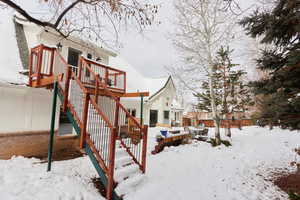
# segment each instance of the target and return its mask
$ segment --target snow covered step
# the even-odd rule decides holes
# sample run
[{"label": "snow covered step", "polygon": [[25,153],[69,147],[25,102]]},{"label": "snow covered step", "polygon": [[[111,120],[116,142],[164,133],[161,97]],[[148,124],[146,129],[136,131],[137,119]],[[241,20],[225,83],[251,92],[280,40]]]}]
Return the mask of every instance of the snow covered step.
[{"label": "snow covered step", "polygon": [[136,174],[140,173],[140,171],[139,166],[135,164],[132,164],[130,165],[116,170],[114,176],[115,181],[120,183],[122,181],[126,178],[129,177],[134,176]]},{"label": "snow covered step", "polygon": [[120,195],[125,195],[129,193],[134,190],[135,190],[136,186],[138,186],[144,179],[144,175],[141,173],[137,173],[137,174],[133,176],[118,184],[118,185],[115,190]]},{"label": "snow covered step", "polygon": [[117,159],[119,157],[123,157],[128,155],[128,154],[125,149],[119,148],[117,148],[116,151],[115,156],[116,154]]},{"label": "snow covered step", "polygon": [[125,166],[133,163],[133,161],[131,157],[127,155],[128,156],[116,157],[115,163],[115,167],[116,169],[121,168]]}]

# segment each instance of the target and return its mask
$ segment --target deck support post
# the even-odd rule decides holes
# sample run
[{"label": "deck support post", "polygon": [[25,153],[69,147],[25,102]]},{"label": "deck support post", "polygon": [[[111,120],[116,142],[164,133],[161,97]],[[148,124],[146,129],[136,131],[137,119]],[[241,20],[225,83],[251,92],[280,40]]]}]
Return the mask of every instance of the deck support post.
[{"label": "deck support post", "polygon": [[109,153],[109,157],[108,176],[108,180],[107,191],[107,195],[106,193],[107,200],[112,200],[112,196],[114,188],[114,175],[115,157],[115,151],[116,141],[118,133],[119,119],[119,108],[120,110],[119,103],[120,99],[118,98],[116,102],[115,116],[114,121],[114,126],[111,133],[110,138]]},{"label": "deck support post", "polygon": [[86,139],[87,135],[87,125],[88,113],[88,109],[90,97],[88,93],[85,93],[84,102],[83,104],[84,106],[82,114],[82,124],[81,128],[80,143],[80,147],[82,150],[85,146]]},{"label": "deck support post", "polygon": [[143,104],[144,102],[143,101],[144,95],[141,95],[141,101],[140,110],[141,108],[140,113],[140,123],[142,127],[143,125]]},{"label": "deck support post", "polygon": [[143,126],[143,135],[142,139],[143,137],[142,152],[142,169],[141,169],[144,174],[146,170],[146,161],[147,147],[148,131],[148,125],[144,125],[146,126]]},{"label": "deck support post", "polygon": [[51,120],[50,131],[50,135],[48,149],[48,162],[47,171],[51,171],[52,154],[53,150],[53,145],[55,125],[56,109],[57,101],[58,85],[57,78],[55,78],[54,85],[53,97],[52,106],[52,113]]}]

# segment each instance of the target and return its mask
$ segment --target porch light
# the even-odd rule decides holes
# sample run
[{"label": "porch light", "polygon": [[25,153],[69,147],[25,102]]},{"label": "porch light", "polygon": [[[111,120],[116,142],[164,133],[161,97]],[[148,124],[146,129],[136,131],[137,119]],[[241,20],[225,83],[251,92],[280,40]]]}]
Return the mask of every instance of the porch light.
[{"label": "porch light", "polygon": [[62,45],[59,41],[58,45],[57,43],[56,46],[59,52],[60,51],[62,50]]}]

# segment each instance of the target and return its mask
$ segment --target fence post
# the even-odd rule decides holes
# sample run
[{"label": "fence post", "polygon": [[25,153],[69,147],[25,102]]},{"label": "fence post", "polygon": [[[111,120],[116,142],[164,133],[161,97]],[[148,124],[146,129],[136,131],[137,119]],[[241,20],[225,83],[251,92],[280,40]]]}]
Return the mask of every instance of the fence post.
[{"label": "fence post", "polygon": [[88,109],[90,97],[88,93],[85,93],[84,104],[82,116],[82,122],[81,133],[80,144],[80,148],[83,149],[85,145],[87,132],[87,123],[88,113]]},{"label": "fence post", "polygon": [[106,196],[108,200],[110,200],[112,199],[112,195],[114,184],[114,171],[115,153],[115,148],[118,130],[119,116],[119,97],[116,101],[116,108],[115,113],[114,126],[112,132],[111,131],[109,150],[109,157],[108,176],[108,181],[107,192]]},{"label": "fence post", "polygon": [[58,85],[57,78],[55,78],[54,85],[53,97],[52,106],[51,127],[50,125],[50,135],[48,149],[48,162],[47,171],[50,171],[51,169],[52,156],[53,146],[54,135],[55,125],[56,110],[57,100]]},{"label": "fence post", "polygon": [[148,131],[148,125],[144,125],[146,126],[143,126],[143,139],[142,154],[142,172],[145,173],[146,167],[146,161],[147,147]]}]

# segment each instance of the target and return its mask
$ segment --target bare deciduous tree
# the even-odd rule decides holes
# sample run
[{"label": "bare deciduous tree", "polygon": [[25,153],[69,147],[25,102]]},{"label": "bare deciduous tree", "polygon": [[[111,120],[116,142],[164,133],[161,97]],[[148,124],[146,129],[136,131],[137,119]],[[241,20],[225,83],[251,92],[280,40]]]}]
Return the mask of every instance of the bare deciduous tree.
[{"label": "bare deciduous tree", "polygon": [[[154,17],[158,10],[158,6],[153,4],[145,4],[137,0],[124,1],[126,0],[39,0],[39,6],[47,8],[47,12],[42,14],[44,15],[33,14],[32,10],[26,10],[24,6],[20,3],[19,4],[12,0],[0,0],[0,8],[11,8],[13,9],[29,21],[40,26],[52,28],[59,32],[63,37],[67,37],[72,34],[78,34],[85,37],[94,38],[104,43],[108,37],[113,38],[114,42],[118,44],[118,33],[121,27],[129,23],[134,24],[140,31],[154,22]],[[31,3],[36,4],[36,1]]]},{"label": "bare deciduous tree", "polygon": [[220,112],[216,105],[215,92],[213,89],[214,59],[218,50],[221,45],[228,45],[233,38],[235,23],[235,15],[231,12],[224,11],[224,7],[228,2],[221,0],[176,0],[174,5],[176,10],[177,16],[176,24],[177,28],[174,37],[174,43],[182,57],[185,63],[184,72],[179,75],[183,78],[184,74],[189,74],[181,81],[187,81],[187,79],[197,80],[198,82],[187,83],[188,87],[195,88],[200,88],[199,80],[203,80],[204,75],[208,73],[208,79],[211,98],[211,108],[215,125],[215,136],[217,144],[221,144],[220,133]]}]

